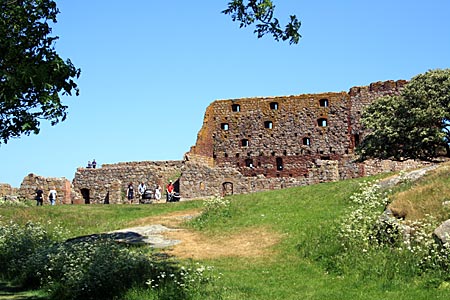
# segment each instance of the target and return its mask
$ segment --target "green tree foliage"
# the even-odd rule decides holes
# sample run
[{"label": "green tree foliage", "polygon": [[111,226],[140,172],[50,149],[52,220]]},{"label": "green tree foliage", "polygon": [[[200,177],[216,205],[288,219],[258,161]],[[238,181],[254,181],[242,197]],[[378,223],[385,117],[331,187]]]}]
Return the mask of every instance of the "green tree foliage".
[{"label": "green tree foliage", "polygon": [[221,12],[231,16],[232,20],[240,22],[240,27],[246,27],[256,22],[256,28],[254,31],[260,39],[266,34],[272,34],[276,41],[282,40],[284,41],[289,40],[289,44],[297,44],[301,36],[298,31],[300,30],[301,23],[295,15],[291,15],[289,23],[286,25],[284,31],[280,25],[278,19],[273,17],[275,6],[271,0],[251,0],[247,1],[239,0],[234,0],[228,3],[228,8]]},{"label": "green tree foliage", "polygon": [[74,90],[77,95],[79,91],[73,79],[79,77],[81,71],[75,68],[70,60],[65,61],[55,52],[54,43],[58,38],[49,36],[52,32],[49,22],[57,23],[56,17],[59,12],[55,2],[51,0],[0,0],[0,142],[6,143],[10,138],[18,137],[23,134],[38,133],[41,120],[48,120],[53,125],[65,120],[67,107],[61,103],[60,95],[71,95]]},{"label": "green tree foliage", "polygon": [[364,158],[375,157],[385,159],[390,158],[398,160],[413,158],[429,160],[437,157],[445,149],[448,157],[450,153],[449,149],[450,133],[449,129],[450,121],[450,69],[436,69],[416,76],[407,84],[398,96],[387,96],[379,99],[368,106],[362,117],[362,124],[370,131],[356,150]]}]

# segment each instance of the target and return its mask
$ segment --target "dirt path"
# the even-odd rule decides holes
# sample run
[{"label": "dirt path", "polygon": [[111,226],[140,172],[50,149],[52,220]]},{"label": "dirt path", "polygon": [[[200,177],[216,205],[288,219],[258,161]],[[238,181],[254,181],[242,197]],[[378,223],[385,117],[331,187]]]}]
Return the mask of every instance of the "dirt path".
[{"label": "dirt path", "polygon": [[207,236],[199,232],[179,227],[181,223],[198,215],[200,211],[196,210],[171,213],[155,217],[144,218],[137,220],[132,224],[143,228],[157,224],[167,227],[169,230],[161,232],[162,236],[169,240],[175,240],[180,242],[164,249],[164,251],[170,254],[181,258],[204,259],[223,257],[259,257],[271,254],[271,247],[280,241],[281,236],[267,228],[256,227],[247,229],[238,233],[216,236]]}]

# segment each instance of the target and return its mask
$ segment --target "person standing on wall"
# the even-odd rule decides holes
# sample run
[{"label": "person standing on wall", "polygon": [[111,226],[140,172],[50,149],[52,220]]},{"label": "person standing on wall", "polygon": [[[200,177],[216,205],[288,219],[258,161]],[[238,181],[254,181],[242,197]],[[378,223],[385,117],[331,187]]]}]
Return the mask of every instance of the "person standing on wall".
[{"label": "person standing on wall", "polygon": [[133,184],[131,181],[128,186],[126,196],[127,194],[127,198],[130,204],[132,204],[134,197],[134,189]]},{"label": "person standing on wall", "polygon": [[44,194],[43,190],[39,187],[35,192],[36,192],[35,200],[37,201],[37,206],[42,206],[43,204],[43,194]]},{"label": "person standing on wall", "polygon": [[54,186],[49,192],[48,194],[48,198],[50,202],[51,205],[55,205],[56,201],[57,194],[56,189]]},{"label": "person standing on wall", "polygon": [[94,158],[91,165],[93,166],[91,167],[95,169],[97,164],[97,163]]}]

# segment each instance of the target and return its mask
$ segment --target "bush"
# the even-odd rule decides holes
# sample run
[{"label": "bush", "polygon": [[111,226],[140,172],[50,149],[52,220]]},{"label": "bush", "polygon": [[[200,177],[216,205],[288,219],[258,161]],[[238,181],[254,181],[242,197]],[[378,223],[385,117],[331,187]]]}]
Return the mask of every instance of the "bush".
[{"label": "bush", "polygon": [[67,232],[54,229],[52,233],[48,233],[41,225],[29,222],[24,227],[13,223],[3,224],[0,228],[0,272],[3,277],[9,280],[13,279],[23,286],[30,288],[45,288],[52,299],[121,299],[129,289],[133,289],[154,295],[156,299],[199,299],[194,297],[203,293],[203,289],[211,282],[210,277],[203,276],[204,267],[199,267],[195,269],[186,268],[171,260],[158,258],[142,251],[119,244],[109,239],[84,239],[61,242],[59,234]]},{"label": "bush", "polygon": [[334,267],[341,272],[359,272],[364,278],[368,274],[384,279],[387,284],[392,284],[396,280],[401,281],[416,276],[421,276],[426,272],[433,281],[438,278],[437,282],[441,282],[449,279],[448,271],[450,271],[450,245],[441,245],[434,240],[433,231],[438,225],[435,219],[430,216],[420,221],[409,222],[383,215],[383,211],[388,203],[388,199],[377,184],[364,183],[360,192],[352,196],[349,200],[354,204],[341,222],[338,238],[341,242],[342,251],[334,257],[336,263]]},{"label": "bush", "polygon": [[23,272],[23,268],[27,265],[29,257],[35,253],[45,251],[45,249],[51,247],[53,243],[45,229],[39,224],[29,222],[22,226],[11,222],[0,227],[0,255],[1,275],[7,279],[20,279]]}]

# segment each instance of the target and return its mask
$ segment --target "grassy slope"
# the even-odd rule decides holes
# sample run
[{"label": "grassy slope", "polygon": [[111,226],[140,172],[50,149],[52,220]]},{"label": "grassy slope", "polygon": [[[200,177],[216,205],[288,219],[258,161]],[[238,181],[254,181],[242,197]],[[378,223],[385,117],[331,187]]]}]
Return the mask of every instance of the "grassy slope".
[{"label": "grassy slope", "polygon": [[224,274],[223,283],[227,290],[227,299],[384,299],[392,296],[398,299],[448,299],[450,292],[426,287],[425,279],[415,278],[408,280],[397,280],[389,277],[389,258],[383,257],[374,265],[369,261],[358,261],[360,272],[343,276],[326,273],[326,263],[334,263],[327,258],[340,246],[332,230],[349,204],[346,200],[358,187],[359,180],[331,183],[271,192],[237,196],[233,197],[234,212],[232,218],[224,222],[216,222],[208,227],[209,234],[221,234],[225,231],[238,231],[248,226],[269,226],[283,236],[282,242],[275,247],[275,253],[268,257],[251,259],[231,258],[208,261],[204,263],[216,266]]},{"label": "grassy slope", "polygon": [[[230,198],[232,205],[230,218],[219,218],[207,224],[204,230],[206,234],[215,236],[239,232],[250,227],[268,228],[281,236],[281,242],[274,246],[270,254],[264,257],[242,258],[221,258],[201,262],[214,267],[224,275],[218,284],[223,285],[225,299],[384,299],[392,297],[396,299],[449,299],[450,291],[425,287],[425,278],[412,278],[408,280],[390,280],[376,274],[385,272],[389,267],[389,260],[382,260],[375,262],[360,260],[356,268],[366,272],[347,272],[345,276],[333,273],[327,273],[326,265],[334,262],[328,258],[340,247],[332,230],[348,206],[347,198],[358,189],[358,183],[363,179],[357,179],[332,183],[245,195],[237,195]],[[201,200],[164,205],[144,205],[138,206],[116,205],[67,206],[19,208],[0,208],[0,215],[4,219],[27,220],[51,220],[55,223],[59,222],[70,229],[76,235],[87,234],[126,227],[129,223],[138,218],[167,213],[171,211],[196,208],[201,206]]]},{"label": "grassy slope", "polygon": [[430,173],[412,186],[405,189],[401,189],[391,197],[391,202],[390,207],[402,215],[404,215],[406,220],[417,220],[423,218],[428,214],[432,215],[441,221],[448,219],[450,212],[450,203],[444,207],[442,203],[450,200],[450,163],[444,163],[437,169]]}]

